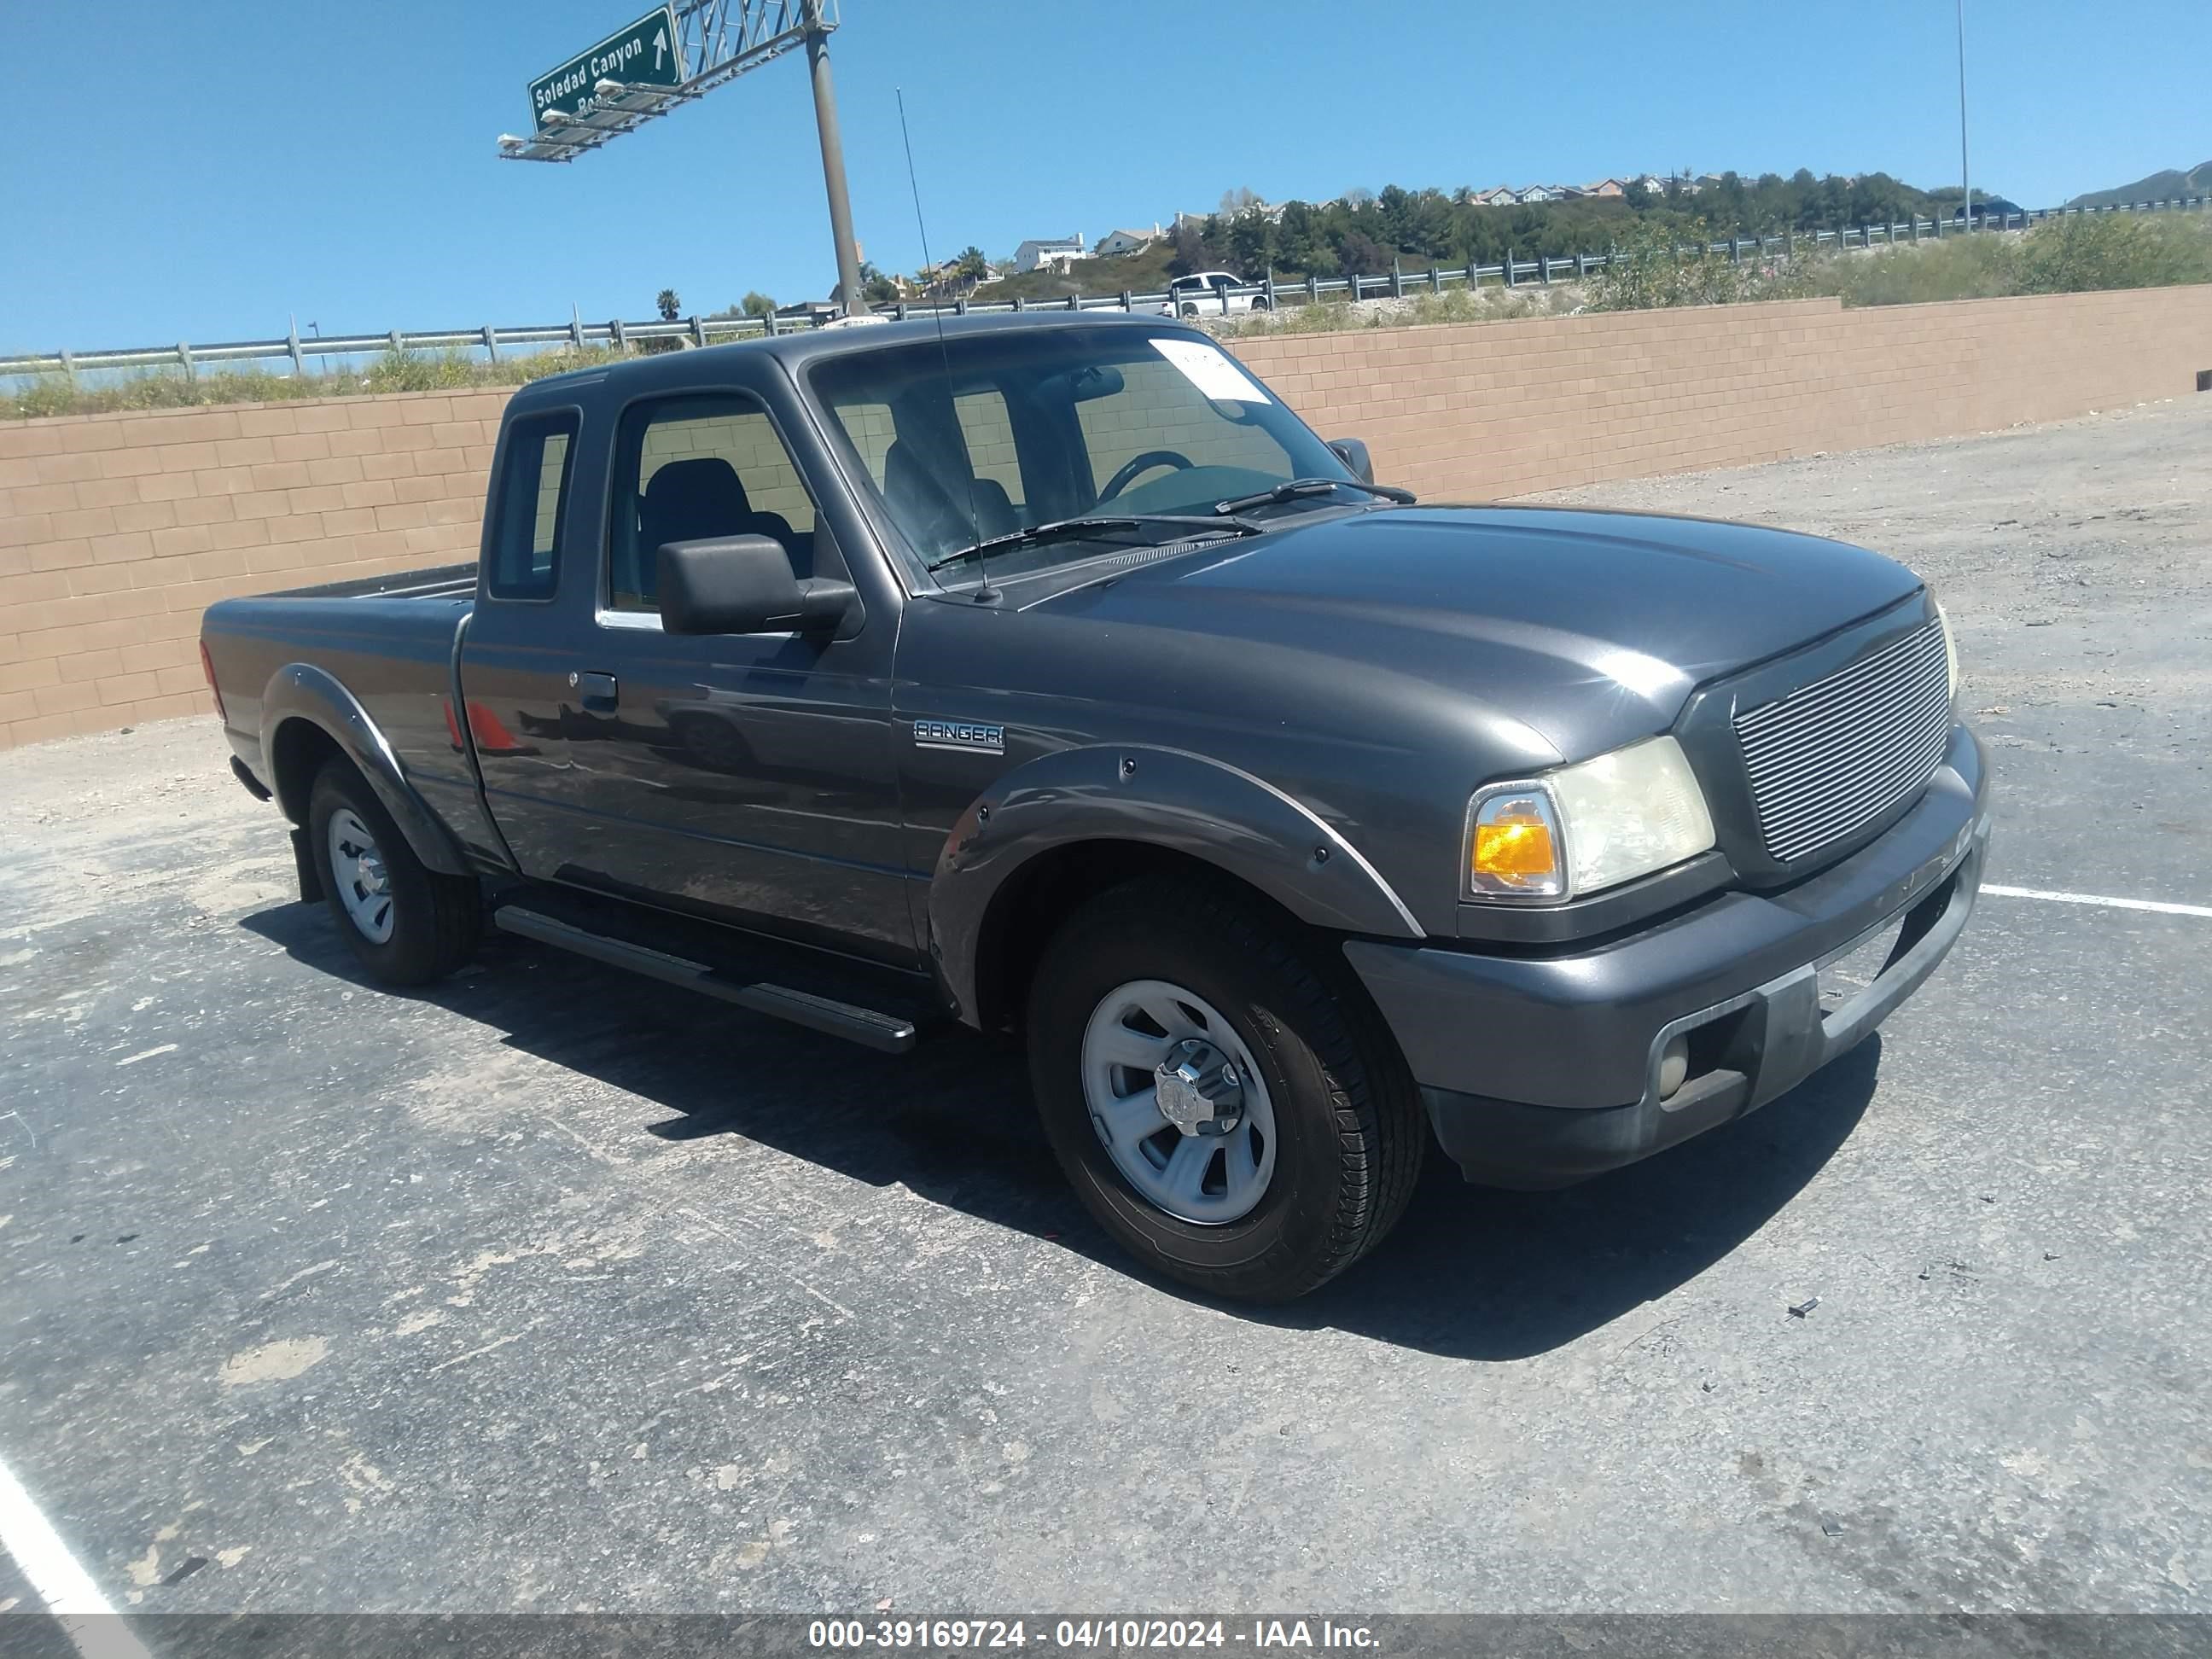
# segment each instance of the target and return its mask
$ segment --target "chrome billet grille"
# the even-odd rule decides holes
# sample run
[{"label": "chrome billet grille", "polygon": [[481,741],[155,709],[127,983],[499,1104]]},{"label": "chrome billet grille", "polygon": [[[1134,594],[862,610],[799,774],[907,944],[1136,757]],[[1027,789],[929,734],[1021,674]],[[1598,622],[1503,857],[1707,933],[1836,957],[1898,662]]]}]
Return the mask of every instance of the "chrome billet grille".
[{"label": "chrome billet grille", "polygon": [[1856,830],[1919,791],[1931,777],[1947,748],[1952,720],[1946,654],[1940,623],[1931,621],[1902,638],[1766,705],[1736,715],[1734,723],[1766,850],[1779,863],[1800,860]]}]

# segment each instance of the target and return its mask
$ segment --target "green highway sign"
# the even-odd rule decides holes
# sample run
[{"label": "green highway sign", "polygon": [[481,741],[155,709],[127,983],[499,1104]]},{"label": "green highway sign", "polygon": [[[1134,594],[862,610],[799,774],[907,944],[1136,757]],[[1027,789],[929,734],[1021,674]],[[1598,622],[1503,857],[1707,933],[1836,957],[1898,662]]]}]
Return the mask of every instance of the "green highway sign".
[{"label": "green highway sign", "polygon": [[595,88],[602,79],[633,85],[674,88],[684,81],[679,35],[672,9],[665,6],[652,12],[528,84],[535,125],[542,127],[551,112],[581,116],[599,102]]}]

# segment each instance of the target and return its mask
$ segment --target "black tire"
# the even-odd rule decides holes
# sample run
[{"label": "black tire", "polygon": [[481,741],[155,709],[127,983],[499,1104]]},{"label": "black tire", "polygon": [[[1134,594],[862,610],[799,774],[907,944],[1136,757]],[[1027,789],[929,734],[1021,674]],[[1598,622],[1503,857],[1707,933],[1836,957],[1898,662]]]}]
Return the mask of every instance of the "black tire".
[{"label": "black tire", "polygon": [[[1131,882],[1097,896],[1069,919],[1048,945],[1030,988],[1027,1030],[1032,1084],[1048,1138],[1064,1170],[1092,1216],[1138,1258],[1203,1292],[1234,1300],[1277,1304],[1308,1293],[1351,1266],[1388,1235],[1411,1199],[1428,1137],[1417,1090],[1394,1041],[1334,951],[1235,896],[1201,882],[1157,878]],[[1155,977],[1188,988],[1227,1018],[1260,1070],[1273,1107],[1276,1165],[1266,1194],[1249,1214],[1223,1225],[1194,1224],[1153,1206],[1121,1175],[1093,1127],[1080,1077],[1083,1034],[1095,1008],[1118,985]]]},{"label": "black tire", "polygon": [[[342,757],[325,762],[310,791],[307,832],[319,884],[337,928],[372,978],[390,986],[417,986],[441,978],[464,963],[474,951],[481,928],[482,895],[475,878],[433,872],[417,859],[397,825],[357,769]],[[369,938],[356,922],[340,895],[331,851],[330,820],[340,809],[349,810],[369,831],[386,870],[392,908],[389,937],[380,942]]]}]

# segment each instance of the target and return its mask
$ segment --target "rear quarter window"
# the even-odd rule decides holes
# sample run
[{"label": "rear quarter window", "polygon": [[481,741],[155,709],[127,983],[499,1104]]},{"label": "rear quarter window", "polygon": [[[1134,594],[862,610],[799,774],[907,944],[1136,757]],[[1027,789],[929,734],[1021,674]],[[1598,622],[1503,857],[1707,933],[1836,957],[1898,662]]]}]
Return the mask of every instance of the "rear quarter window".
[{"label": "rear quarter window", "polygon": [[519,420],[510,428],[497,484],[485,568],[487,593],[495,598],[538,599],[551,598],[558,586],[560,538],[579,425],[578,413],[568,410]]}]

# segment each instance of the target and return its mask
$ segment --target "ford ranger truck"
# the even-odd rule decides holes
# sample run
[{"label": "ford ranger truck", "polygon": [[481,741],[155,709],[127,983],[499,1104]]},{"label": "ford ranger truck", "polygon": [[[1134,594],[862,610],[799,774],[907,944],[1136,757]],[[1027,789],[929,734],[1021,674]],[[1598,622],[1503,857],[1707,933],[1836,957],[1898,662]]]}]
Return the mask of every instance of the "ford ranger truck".
[{"label": "ford ranger truck", "polygon": [[1370,1251],[1401,1216],[1431,1139],[1476,1183],[1552,1188],[1638,1160],[1759,1109],[1861,1039],[1930,975],[1968,921],[1990,822],[1983,750],[1955,714],[1959,661],[1942,607],[1914,574],[1876,553],[1807,535],[1705,520],[1528,506],[1434,506],[1375,482],[1362,443],[1322,441],[1232,356],[1176,320],[1073,314],[887,324],[672,353],[533,381],[506,406],[477,564],[216,604],[202,641],[239,777],[291,823],[303,898],[319,896],[371,979],[409,986],[454,970],[487,925],[877,1048],[901,1052],[947,1023],[1016,1034],[1027,1048],[1039,1128],[1091,1213],[1142,1261],[1211,1295],[1279,1301],[1313,1290]]}]

